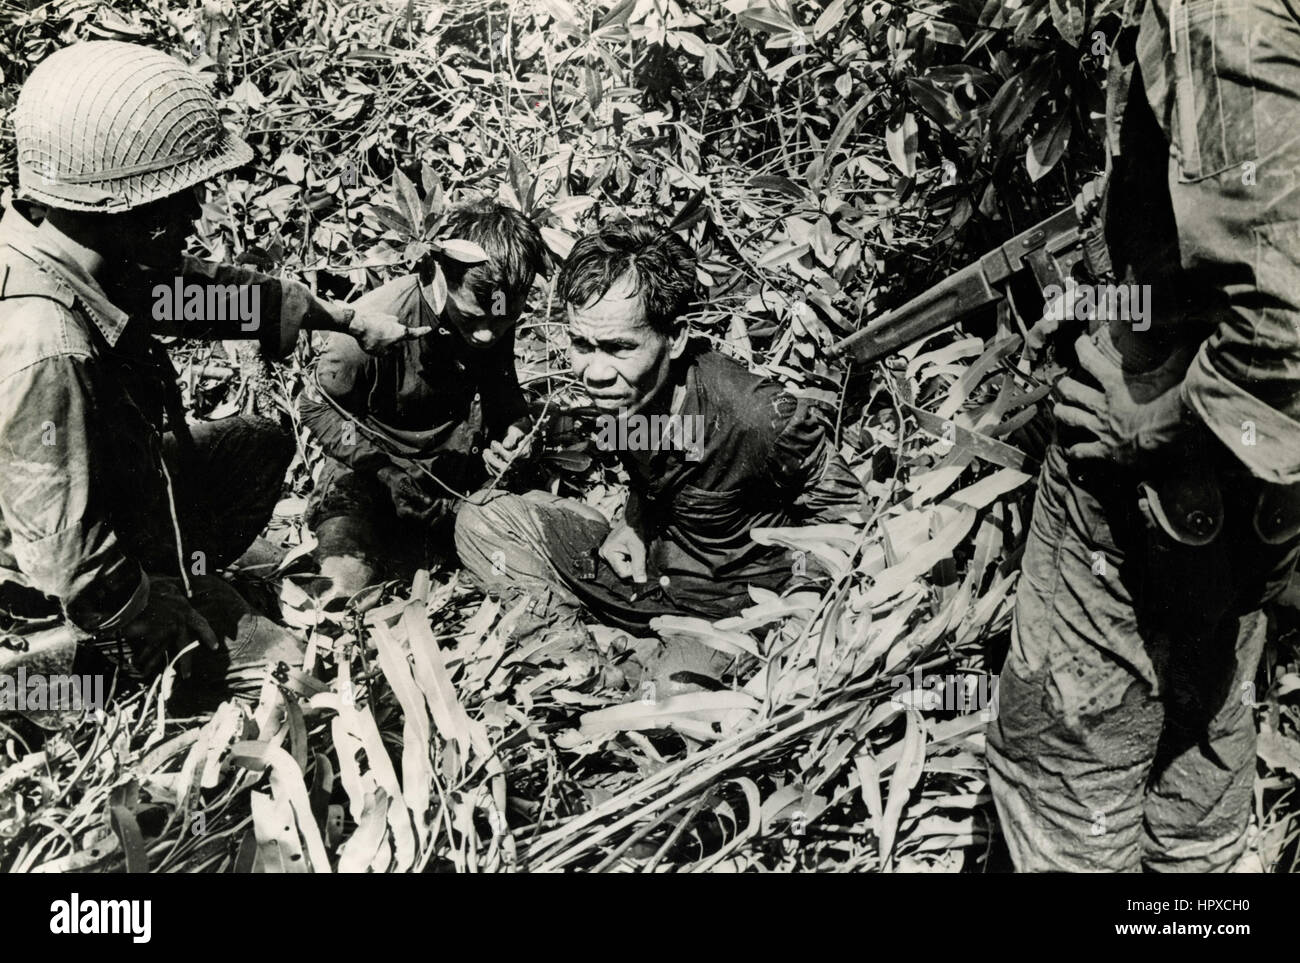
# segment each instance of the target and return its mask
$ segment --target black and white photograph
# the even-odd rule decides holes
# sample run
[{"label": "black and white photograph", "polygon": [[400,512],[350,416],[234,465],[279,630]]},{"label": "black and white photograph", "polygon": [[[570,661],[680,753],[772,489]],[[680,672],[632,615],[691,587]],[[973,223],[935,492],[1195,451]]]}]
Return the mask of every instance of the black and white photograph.
[{"label": "black and white photograph", "polygon": [[[1235,880],[1300,871],[1300,113],[1300,6],[1279,0],[0,0],[0,887],[43,879],[34,931],[150,942],[148,906],[96,898],[107,878],[255,874],[860,874],[990,876],[1112,877],[1089,922],[1099,932],[1227,937],[1261,933]],[[1186,888],[1135,874],[1215,874]]]}]

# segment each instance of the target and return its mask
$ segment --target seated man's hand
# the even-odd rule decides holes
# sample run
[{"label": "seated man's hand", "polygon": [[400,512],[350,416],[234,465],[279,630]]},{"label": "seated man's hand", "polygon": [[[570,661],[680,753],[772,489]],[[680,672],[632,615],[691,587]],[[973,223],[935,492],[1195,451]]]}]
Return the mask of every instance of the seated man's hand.
[{"label": "seated man's hand", "polygon": [[1107,360],[1088,336],[1081,336],[1075,344],[1081,366],[1102,385],[1102,392],[1067,376],[1056,384],[1060,399],[1053,411],[1062,425],[1090,433],[1093,438],[1066,447],[1066,457],[1077,460],[1103,459],[1130,466],[1136,463],[1141,454],[1156,451],[1171,444],[1185,433],[1191,416],[1181,402],[1180,387],[1176,384],[1148,401],[1139,401],[1134,396],[1134,387],[1120,368]]},{"label": "seated man's hand", "polygon": [[364,351],[373,355],[382,355],[404,341],[411,340],[424,336],[432,330],[430,326],[414,327],[407,327],[396,316],[380,313],[370,313],[356,312],[348,326],[348,333],[353,336]]},{"label": "seated man's hand", "polygon": [[[219,639],[204,617],[194,610],[176,578],[157,578],[150,579],[149,601],[144,610],[123,628],[122,636],[130,648],[132,665],[141,675],[150,676],[160,672],[169,657],[195,641],[214,651],[221,649]],[[188,676],[187,656],[179,665],[182,676]]]},{"label": "seated man's hand", "polygon": [[511,425],[504,438],[499,441],[493,441],[483,453],[484,462],[491,476],[500,476],[513,463],[526,459],[530,456],[533,444],[533,435],[517,425]]},{"label": "seated man's hand", "polygon": [[629,525],[622,525],[612,530],[599,549],[599,554],[620,578],[642,583],[647,582],[646,563],[646,547],[639,535]]},{"label": "seated man's hand", "polygon": [[379,479],[388,489],[392,497],[395,510],[400,519],[418,521],[425,521],[436,507],[435,500],[424,491],[407,472],[393,467],[379,469],[377,475]]}]

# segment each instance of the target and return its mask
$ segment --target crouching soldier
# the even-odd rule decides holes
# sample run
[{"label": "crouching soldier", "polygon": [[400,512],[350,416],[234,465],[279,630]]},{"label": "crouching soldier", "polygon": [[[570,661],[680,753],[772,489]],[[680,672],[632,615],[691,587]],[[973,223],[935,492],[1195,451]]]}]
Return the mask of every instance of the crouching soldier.
[{"label": "crouching soldier", "polygon": [[444,305],[437,308],[431,275],[413,274],[394,279],[360,298],[356,306],[396,316],[403,324],[429,332],[382,358],[367,358],[351,338],[328,335],[300,405],[301,419],[328,454],[309,511],[309,523],[317,535],[320,567],[341,594],[350,595],[380,578],[408,575],[417,567],[436,567],[453,554],[452,529],[460,498],[528,457],[531,419],[515,372],[514,331],[533,281],[544,265],[544,247],[537,227],[520,212],[483,200],[452,210],[446,226],[451,235],[478,244],[488,260],[471,264],[445,258],[440,262],[447,289]]},{"label": "crouching soldier", "polygon": [[[244,663],[298,659],[298,646],[288,634],[253,616],[237,592],[210,574],[240,556],[268,521],[294,450],[292,439],[266,420],[239,417],[187,427],[174,368],[155,333],[212,338],[256,338],[275,356],[291,350],[299,328],[349,329],[376,351],[407,335],[392,317],[366,316],[318,301],[301,285],[181,256],[199,209],[196,191],[210,177],[251,160],[251,148],[225,131],[208,90],[182,63],[161,53],[122,42],[87,42],[56,52],[34,70],[20,92],[14,115],[20,196],[47,209],[38,226],[25,202],[11,205],[0,224],[0,628],[7,633],[62,619],[65,631],[45,634],[49,649],[29,655],[46,669],[102,654],[135,679],[155,674],[178,649],[198,640],[203,645],[180,666],[192,692],[220,697],[228,671]],[[214,285],[227,301],[216,319],[205,310]],[[0,645],[0,668],[15,655],[31,643]],[[252,317],[229,304],[232,285],[240,305],[257,307]],[[178,290],[189,305],[173,304]]]},{"label": "crouching soldier", "polygon": [[636,223],[610,226],[577,241],[562,269],[557,288],[567,307],[571,365],[599,412],[597,445],[616,450],[630,477],[625,514],[611,527],[600,513],[582,503],[541,492],[493,497],[462,507],[456,523],[456,543],[463,564],[486,589],[510,604],[529,597],[528,617],[516,622],[516,640],[525,643],[584,644],[584,616],[644,637],[650,619],[663,614],[686,614],[716,619],[735,614],[748,603],[749,585],[778,590],[790,580],[795,567],[787,551],[754,543],[748,535],[754,527],[837,520],[860,505],[862,486],[835,450],[820,410],[734,361],[690,339],[681,315],[693,296],[695,257],[687,245],[673,233]]}]

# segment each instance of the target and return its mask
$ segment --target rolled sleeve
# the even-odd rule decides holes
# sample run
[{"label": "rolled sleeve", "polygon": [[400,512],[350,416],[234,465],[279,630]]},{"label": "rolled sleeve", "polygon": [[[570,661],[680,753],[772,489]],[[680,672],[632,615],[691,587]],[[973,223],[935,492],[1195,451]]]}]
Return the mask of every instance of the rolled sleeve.
[{"label": "rolled sleeve", "polygon": [[227,340],[256,339],[267,357],[278,360],[288,356],[292,352],[302,329],[312,330],[341,328],[350,314],[346,307],[331,305],[315,297],[305,284],[290,280],[273,278],[243,266],[208,262],[186,256],[182,275],[184,283],[255,289],[258,295],[250,317],[205,318],[201,321],[177,321],[176,333],[185,337]]},{"label": "rolled sleeve", "polygon": [[[1254,236],[1250,259],[1254,284],[1220,284],[1226,302],[1209,337],[1200,346],[1183,384],[1182,398],[1216,436],[1255,476],[1272,483],[1291,484],[1300,480],[1300,219],[1252,225],[1243,235]],[[1226,242],[1213,249],[1222,253],[1214,277],[1223,278],[1233,259]],[[1289,206],[1300,210],[1300,191],[1287,194]],[[1221,220],[1232,205],[1220,199]],[[1197,187],[1208,190],[1208,182]]]},{"label": "rolled sleeve", "polygon": [[1252,474],[1267,482],[1284,485],[1300,482],[1300,422],[1263,402],[1217,370],[1208,343],[1198,351],[1183,383],[1182,398],[1221,442],[1238,457]]}]

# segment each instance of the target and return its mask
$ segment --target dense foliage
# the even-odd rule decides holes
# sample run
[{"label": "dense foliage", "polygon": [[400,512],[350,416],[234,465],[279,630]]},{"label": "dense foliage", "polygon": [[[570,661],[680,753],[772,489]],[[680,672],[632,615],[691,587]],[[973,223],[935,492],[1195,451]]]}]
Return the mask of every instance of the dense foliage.
[{"label": "dense foliage", "polygon": [[[982,762],[984,713],[897,688],[916,669],[987,683],[1004,646],[1033,478],[919,430],[909,404],[1004,437],[1034,410],[999,364],[1018,344],[947,334],[867,372],[825,362],[826,345],[1068,201],[1101,164],[1098,142],[1107,48],[1117,26],[1118,0],[1001,2],[565,0],[143,2],[61,1],[0,7],[0,114],[6,117],[27,70],[54,48],[78,38],[136,39],[174,51],[210,80],[230,124],[256,147],[255,163],[210,189],[196,241],[203,255],[254,262],[346,299],[414,266],[439,244],[446,205],[485,192],[533,215],[557,259],[592,224],[616,216],[649,216],[682,232],[700,253],[696,332],[835,406],[837,439],[871,491],[859,524],[755,534],[818,557],[834,576],[784,599],[756,593],[752,610],[717,627],[686,619],[660,628],[736,655],[735,671],[717,691],[695,688],[645,701],[592,684],[584,665],[524,666],[502,644],[511,618],[448,572],[339,601],[299,567],[311,544],[300,515],[319,455],[306,436],[271,536],[291,550],[277,571],[237,575],[273,587],[284,619],[307,636],[317,681],[302,673],[268,682],[258,707],[230,703],[209,720],[166,720],[154,690],[121,701],[106,723],[69,730],[0,773],[0,866],[182,869],[705,869],[986,869],[993,816]],[[1280,701],[1300,680],[1282,657],[1264,668],[1262,763],[1257,852],[1265,865],[1289,868],[1296,856],[1290,799],[1300,768],[1293,707]],[[286,369],[252,369],[233,347],[175,344],[190,401],[203,418],[262,404],[290,420],[310,346]],[[555,303],[542,279],[520,330],[520,378],[557,413],[571,394]],[[558,417],[546,433],[551,482],[608,510],[619,498],[617,474]],[[13,183],[12,127],[4,126],[0,181]]]}]

